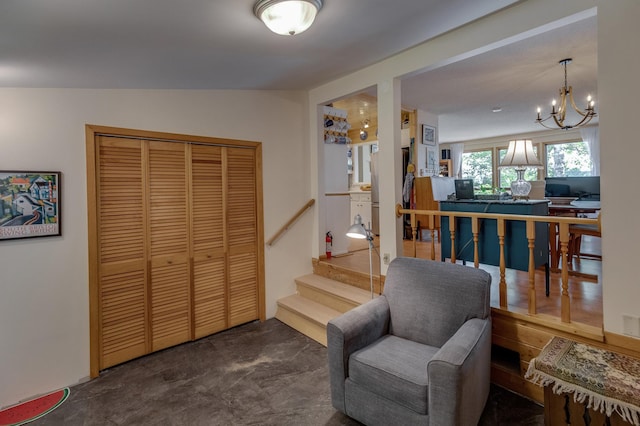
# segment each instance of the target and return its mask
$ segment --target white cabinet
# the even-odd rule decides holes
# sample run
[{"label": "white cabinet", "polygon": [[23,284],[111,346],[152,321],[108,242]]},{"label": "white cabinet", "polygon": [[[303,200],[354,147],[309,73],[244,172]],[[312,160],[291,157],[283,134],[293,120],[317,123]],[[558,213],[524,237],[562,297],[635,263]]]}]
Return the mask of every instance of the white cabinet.
[{"label": "white cabinet", "polygon": [[372,209],[371,194],[370,192],[354,193],[350,193],[351,217],[351,223],[353,223],[353,219],[358,213],[362,218],[362,223],[364,224],[365,228],[370,229],[371,225]]}]

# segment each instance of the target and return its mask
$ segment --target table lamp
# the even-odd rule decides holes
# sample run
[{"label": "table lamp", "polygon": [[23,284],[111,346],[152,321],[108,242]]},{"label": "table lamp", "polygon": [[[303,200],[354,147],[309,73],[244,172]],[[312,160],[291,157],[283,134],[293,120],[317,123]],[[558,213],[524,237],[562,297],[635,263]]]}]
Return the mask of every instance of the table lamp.
[{"label": "table lamp", "polygon": [[511,190],[513,199],[527,199],[532,186],[528,181],[524,180],[524,173],[527,167],[543,168],[534,151],[531,140],[511,140],[509,144],[507,152],[499,166],[500,168],[509,167],[514,167],[517,174],[517,179],[511,182]]},{"label": "table lamp", "polygon": [[372,263],[373,235],[371,231],[366,229],[362,223],[362,218],[358,213],[354,218],[354,223],[351,225],[346,234],[347,237],[355,239],[367,239],[369,246],[369,268],[370,286],[371,298],[374,298],[373,284]]}]

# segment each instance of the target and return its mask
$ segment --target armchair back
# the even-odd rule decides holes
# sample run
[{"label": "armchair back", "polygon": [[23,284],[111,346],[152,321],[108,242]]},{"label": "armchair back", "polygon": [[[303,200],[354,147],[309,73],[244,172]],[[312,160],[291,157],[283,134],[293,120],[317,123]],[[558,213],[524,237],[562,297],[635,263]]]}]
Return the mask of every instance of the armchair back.
[{"label": "armchair back", "polygon": [[485,271],[471,267],[460,268],[460,265],[414,258],[398,257],[392,261],[388,268],[383,295],[387,298],[390,314],[389,333],[402,338],[437,347],[443,346],[467,320],[474,318],[485,319],[490,316],[490,298],[491,276]]}]

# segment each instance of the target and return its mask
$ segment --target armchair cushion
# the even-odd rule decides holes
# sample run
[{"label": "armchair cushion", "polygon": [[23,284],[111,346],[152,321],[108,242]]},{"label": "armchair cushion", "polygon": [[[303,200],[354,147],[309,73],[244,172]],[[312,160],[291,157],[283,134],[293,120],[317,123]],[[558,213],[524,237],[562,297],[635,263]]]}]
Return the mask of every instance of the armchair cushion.
[{"label": "armchair cushion", "polygon": [[390,400],[422,414],[426,414],[428,405],[428,389],[427,360],[431,359],[438,350],[437,348],[410,341],[393,335],[387,335],[374,343],[354,353],[349,359],[349,379],[359,385],[369,389],[375,389],[378,394]]}]

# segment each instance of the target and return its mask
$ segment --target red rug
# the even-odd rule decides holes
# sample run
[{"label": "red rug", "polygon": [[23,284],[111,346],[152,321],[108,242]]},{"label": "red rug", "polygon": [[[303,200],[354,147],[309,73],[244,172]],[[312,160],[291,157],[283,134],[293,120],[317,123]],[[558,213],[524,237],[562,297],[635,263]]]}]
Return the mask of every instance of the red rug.
[{"label": "red rug", "polygon": [[63,403],[68,397],[70,393],[70,389],[66,388],[51,393],[0,411],[0,426],[14,426],[26,424],[39,418],[52,411]]}]

